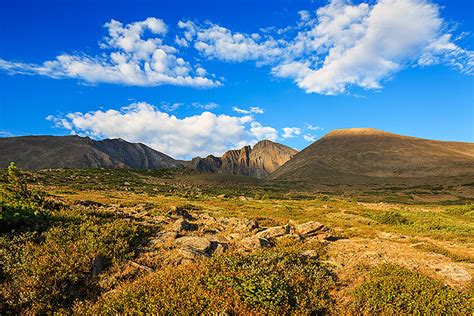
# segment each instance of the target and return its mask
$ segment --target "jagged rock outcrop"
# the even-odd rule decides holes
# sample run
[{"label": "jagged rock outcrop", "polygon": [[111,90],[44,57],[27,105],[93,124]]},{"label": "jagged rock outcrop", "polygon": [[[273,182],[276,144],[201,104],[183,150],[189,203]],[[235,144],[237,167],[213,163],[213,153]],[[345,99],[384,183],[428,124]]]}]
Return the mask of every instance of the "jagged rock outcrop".
[{"label": "jagged rock outcrop", "polygon": [[216,157],[211,155],[205,158],[196,157],[191,161],[190,168],[201,171],[217,173],[238,174],[259,178],[263,178],[274,171],[279,167],[292,158],[298,151],[284,145],[267,140],[259,141],[252,149],[249,145],[237,150],[230,150],[224,153],[222,157]]},{"label": "jagged rock outcrop", "polygon": [[149,169],[182,168],[184,164],[143,144],[137,143],[130,143],[122,139],[106,139],[99,142],[88,137],[72,136],[25,136],[19,137],[0,138],[0,168],[4,168],[14,161],[20,168],[34,170],[64,168],[122,168]]}]

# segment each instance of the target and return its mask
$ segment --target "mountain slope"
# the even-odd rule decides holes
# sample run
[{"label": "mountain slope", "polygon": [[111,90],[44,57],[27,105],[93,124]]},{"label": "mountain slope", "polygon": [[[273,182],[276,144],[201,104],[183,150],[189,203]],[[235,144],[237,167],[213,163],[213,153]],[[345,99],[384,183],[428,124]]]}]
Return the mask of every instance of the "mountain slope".
[{"label": "mountain slope", "polygon": [[197,170],[208,172],[246,175],[258,178],[262,178],[276,170],[280,166],[292,158],[298,151],[284,145],[267,140],[259,141],[252,149],[249,145],[237,150],[230,150],[224,153],[222,157],[216,157],[211,155],[205,158],[196,157],[192,161],[190,167]]},{"label": "mountain slope", "polygon": [[332,131],[299,153],[270,176],[271,179],[299,180],[318,183],[340,181],[351,182],[366,179],[394,178],[401,179],[418,179],[434,177],[453,177],[474,175],[474,143],[437,141],[399,135],[373,129],[359,128]]},{"label": "mountain slope", "polygon": [[120,139],[108,139],[100,141],[96,141],[87,137],[71,136],[26,136],[22,137],[0,138],[0,168],[5,168],[13,160],[20,168],[34,170],[52,168],[120,168],[154,169],[182,167],[181,163],[166,155],[139,143],[130,143]]}]

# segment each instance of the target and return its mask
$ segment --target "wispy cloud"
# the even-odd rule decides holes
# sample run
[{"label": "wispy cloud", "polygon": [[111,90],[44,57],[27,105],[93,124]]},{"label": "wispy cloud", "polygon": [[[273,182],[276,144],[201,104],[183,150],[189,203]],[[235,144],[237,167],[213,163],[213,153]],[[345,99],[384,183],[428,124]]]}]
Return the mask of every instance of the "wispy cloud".
[{"label": "wispy cloud", "polygon": [[192,105],[193,107],[206,110],[210,110],[215,109],[219,107],[219,104],[213,102],[203,103],[197,102],[193,102]]},{"label": "wispy cloud", "polygon": [[244,114],[263,114],[264,112],[264,110],[262,108],[258,107],[250,107],[248,110],[242,109],[238,107],[234,106],[233,108],[232,106],[232,110],[237,113]]},{"label": "wispy cloud", "polygon": [[313,142],[317,140],[317,137],[313,135],[309,134],[304,134],[306,135],[303,135],[304,140],[309,142]]},{"label": "wispy cloud", "polygon": [[290,138],[295,137],[298,135],[300,135],[302,131],[301,128],[295,127],[286,127],[282,128],[283,131],[282,138],[287,139],[285,138]]}]

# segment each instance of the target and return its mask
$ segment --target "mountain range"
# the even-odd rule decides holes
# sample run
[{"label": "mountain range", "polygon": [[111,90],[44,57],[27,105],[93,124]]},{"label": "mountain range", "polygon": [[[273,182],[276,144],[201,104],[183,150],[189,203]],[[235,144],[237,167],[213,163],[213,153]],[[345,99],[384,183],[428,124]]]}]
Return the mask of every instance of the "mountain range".
[{"label": "mountain range", "polygon": [[143,144],[131,143],[121,139],[107,139],[99,141],[79,136],[31,136],[0,138],[0,168],[5,168],[13,160],[20,168],[29,170],[64,168],[119,168],[152,169],[187,168],[209,173],[235,174],[274,180],[304,181],[311,183],[347,183],[365,181],[382,181],[379,179],[426,179],[426,183],[436,178],[458,177],[474,179],[474,144],[465,142],[436,141],[394,134],[370,128],[353,128],[332,131],[300,152],[284,145],[267,140],[260,141],[254,145],[227,151],[220,157],[210,155],[204,158],[197,157],[189,161],[176,160]]}]

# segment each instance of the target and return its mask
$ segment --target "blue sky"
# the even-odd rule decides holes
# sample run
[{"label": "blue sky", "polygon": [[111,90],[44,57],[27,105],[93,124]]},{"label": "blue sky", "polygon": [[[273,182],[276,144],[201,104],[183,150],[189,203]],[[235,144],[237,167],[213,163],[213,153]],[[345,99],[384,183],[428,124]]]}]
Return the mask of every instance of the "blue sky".
[{"label": "blue sky", "polygon": [[474,141],[474,48],[473,19],[474,5],[472,1],[383,0],[375,1],[189,1],[4,1],[0,5],[0,136],[40,134],[63,135],[77,133],[95,138],[120,137],[135,142],[142,142],[175,157],[188,158],[196,155],[219,154],[226,150],[267,137],[300,150],[332,129],[355,127],[372,127],[400,134],[443,140]]}]

